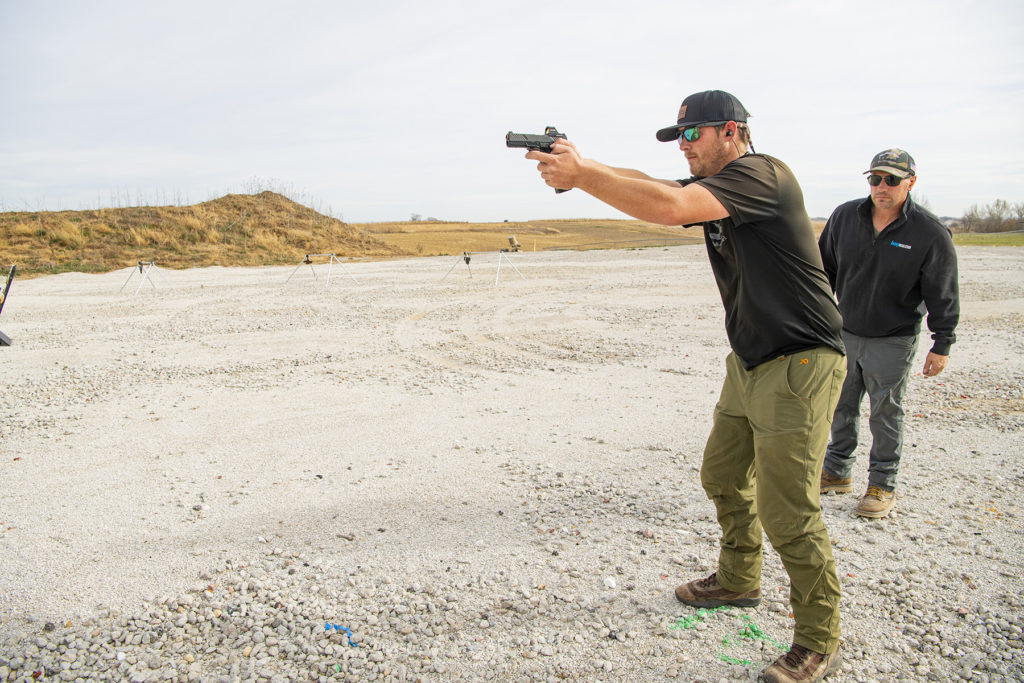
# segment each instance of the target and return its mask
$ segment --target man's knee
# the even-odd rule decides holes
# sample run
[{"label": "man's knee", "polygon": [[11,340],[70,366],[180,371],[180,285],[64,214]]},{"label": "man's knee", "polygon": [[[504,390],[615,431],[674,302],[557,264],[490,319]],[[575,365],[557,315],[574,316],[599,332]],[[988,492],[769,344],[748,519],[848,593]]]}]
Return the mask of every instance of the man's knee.
[{"label": "man's knee", "polygon": [[792,510],[786,511],[772,511],[760,510],[759,515],[764,531],[772,545],[781,554],[787,548],[814,539],[826,529],[820,510],[801,513]]}]

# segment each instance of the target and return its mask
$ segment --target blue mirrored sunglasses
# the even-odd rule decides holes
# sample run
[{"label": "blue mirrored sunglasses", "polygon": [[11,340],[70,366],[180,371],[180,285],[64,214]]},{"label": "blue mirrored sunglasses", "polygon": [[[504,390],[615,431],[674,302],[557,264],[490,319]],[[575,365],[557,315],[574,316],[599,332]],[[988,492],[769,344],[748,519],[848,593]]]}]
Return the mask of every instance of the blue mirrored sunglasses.
[{"label": "blue mirrored sunglasses", "polygon": [[678,141],[681,142],[684,140],[688,142],[696,142],[700,137],[700,128],[718,126],[729,122],[727,121],[715,121],[711,122],[705,122],[679,130]]}]

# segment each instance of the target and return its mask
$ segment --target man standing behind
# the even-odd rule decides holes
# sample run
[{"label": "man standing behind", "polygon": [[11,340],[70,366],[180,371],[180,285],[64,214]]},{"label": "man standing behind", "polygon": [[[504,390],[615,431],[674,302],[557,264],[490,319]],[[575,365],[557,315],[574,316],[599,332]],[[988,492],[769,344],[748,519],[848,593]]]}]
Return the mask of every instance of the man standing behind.
[{"label": "man standing behind", "polygon": [[855,509],[857,515],[872,518],[886,517],[894,506],[897,477],[903,443],[903,398],[925,307],[933,341],[922,370],[925,377],[937,376],[946,366],[959,317],[957,257],[950,232],[932,213],[914,203],[909,194],[917,179],[914,159],[903,149],[889,149],[875,155],[867,172],[871,197],[848,202],[835,209],[818,240],[822,259],[843,316],[843,338],[848,354],[848,372],[834,418],[820,483],[821,492],[848,493],[852,488],[853,451],[857,448],[860,407],[865,392],[869,395],[872,443],[869,455],[869,486]]},{"label": "man standing behind", "polygon": [[677,123],[656,132],[658,140],[678,143],[694,176],[684,181],[655,179],[637,170],[609,167],[581,156],[572,142],[557,140],[550,154],[533,150],[525,156],[537,161],[542,178],[554,188],[577,188],[638,219],[669,225],[704,224],[706,247],[725,308],[725,324],[732,351],[726,360],[726,376],[704,453],[701,477],[705,492],[714,502],[722,532],[718,571],[680,586],[674,591],[678,600],[695,607],[754,606],[760,602],[762,528],[781,557],[791,581],[790,597],[795,623],[792,648],[760,674],[760,682],[819,681],[839,665],[839,587],[829,538],[821,515],[818,483],[832,415],[845,372],[840,316],[825,274],[799,185],[790,169],[774,157],[753,153],[747,111],[732,94],[715,90],[688,95],[679,109]]}]

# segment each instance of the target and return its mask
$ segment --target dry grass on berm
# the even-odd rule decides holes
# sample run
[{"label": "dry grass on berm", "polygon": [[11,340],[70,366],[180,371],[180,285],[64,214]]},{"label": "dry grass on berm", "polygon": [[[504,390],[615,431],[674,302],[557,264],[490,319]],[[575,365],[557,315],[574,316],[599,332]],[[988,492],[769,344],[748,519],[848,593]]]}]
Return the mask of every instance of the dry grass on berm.
[{"label": "dry grass on berm", "polygon": [[156,261],[161,267],[186,268],[209,266],[247,266],[295,264],[308,253],[336,253],[343,256],[384,257],[403,255],[398,248],[269,190],[251,195],[233,194],[191,206],[148,206],[75,211],[0,212],[0,266],[17,264],[20,277],[69,271],[104,272],[135,265],[139,261]]}]

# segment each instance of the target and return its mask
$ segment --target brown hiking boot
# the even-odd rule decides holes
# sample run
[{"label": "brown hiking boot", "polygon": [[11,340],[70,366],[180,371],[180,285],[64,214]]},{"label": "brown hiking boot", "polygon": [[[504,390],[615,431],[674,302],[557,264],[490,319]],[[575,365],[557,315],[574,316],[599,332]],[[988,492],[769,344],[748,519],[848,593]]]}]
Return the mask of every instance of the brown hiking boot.
[{"label": "brown hiking boot", "polygon": [[866,493],[861,498],[855,510],[855,514],[865,517],[872,518],[883,518],[887,516],[894,506],[895,498],[895,491],[887,491],[879,487],[871,485],[868,488]]},{"label": "brown hiking boot", "polygon": [[678,600],[693,607],[712,608],[727,605],[742,607],[756,607],[760,602],[760,588],[744,593],[737,593],[728,591],[717,582],[717,572],[704,579],[698,579],[679,586],[675,590],[675,594]]},{"label": "brown hiking boot", "polygon": [[821,654],[794,643],[787,654],[780,657],[758,675],[758,683],[810,683],[820,681],[838,668],[840,660],[838,643],[834,651],[828,655]]},{"label": "brown hiking boot", "polygon": [[820,492],[823,493],[833,492],[838,494],[849,493],[852,489],[852,478],[848,477],[839,477],[835,476],[823,469],[821,474],[820,483]]}]

